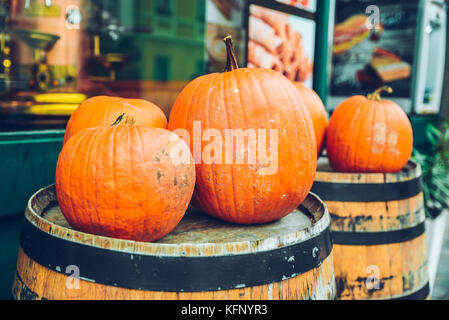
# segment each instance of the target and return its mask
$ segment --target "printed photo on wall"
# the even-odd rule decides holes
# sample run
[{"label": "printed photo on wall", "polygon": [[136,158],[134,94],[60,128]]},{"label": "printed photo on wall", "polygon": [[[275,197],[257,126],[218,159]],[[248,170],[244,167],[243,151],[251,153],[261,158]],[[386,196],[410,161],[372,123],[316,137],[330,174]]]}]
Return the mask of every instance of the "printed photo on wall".
[{"label": "printed photo on wall", "polygon": [[365,12],[370,2],[366,0],[360,0],[349,3],[344,0],[337,0],[336,3],[332,68],[330,92],[334,96],[346,96],[356,94],[366,94],[383,85],[390,85],[393,89],[393,97],[411,97],[412,73],[414,58],[418,1],[399,0],[392,3],[386,0],[378,1],[376,5],[379,15],[377,20]]},{"label": "printed photo on wall", "polygon": [[206,7],[206,68],[206,73],[218,72],[222,72],[226,63],[226,48],[223,40],[228,34],[232,36],[238,62],[241,67],[244,64],[245,40],[246,35],[243,26],[243,19],[245,8],[245,0],[207,0]]},{"label": "printed photo on wall", "polygon": [[312,88],[313,78],[314,54],[315,42],[315,32],[316,28],[315,21],[266,8],[258,5],[251,4],[249,9],[248,36],[248,67],[258,67],[276,70],[284,75],[291,80],[300,82]]}]

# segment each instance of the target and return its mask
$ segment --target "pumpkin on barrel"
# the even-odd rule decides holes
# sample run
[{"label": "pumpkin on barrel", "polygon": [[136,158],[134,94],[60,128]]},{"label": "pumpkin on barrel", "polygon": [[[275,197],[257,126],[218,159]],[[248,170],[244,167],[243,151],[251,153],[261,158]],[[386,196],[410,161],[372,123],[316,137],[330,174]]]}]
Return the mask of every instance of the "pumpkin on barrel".
[{"label": "pumpkin on barrel", "polygon": [[[239,68],[233,49],[231,36],[224,38],[227,50],[227,65],[223,73],[213,73],[196,78],[185,87],[176,100],[170,114],[168,128],[172,131],[187,131],[186,142],[190,147],[196,162],[196,184],[192,203],[211,216],[235,223],[244,224],[264,223],[280,219],[295,210],[309,193],[314,179],[316,170],[317,148],[313,124],[302,95],[286,77],[272,70],[257,68]],[[210,142],[212,135],[216,138],[225,137],[232,132],[244,132],[248,134],[239,143],[229,140],[220,147],[214,148],[194,142],[196,127],[209,134],[202,138]],[[240,155],[246,155],[243,161],[235,161]],[[262,159],[261,154],[268,155],[269,161]],[[262,144],[261,136],[270,138]],[[213,161],[204,160],[211,157]]]},{"label": "pumpkin on barrel", "polygon": [[381,93],[385,91],[391,93],[392,89],[388,87],[382,87],[366,97],[359,95],[348,98],[337,107],[331,117],[327,131],[326,145],[329,162],[335,171],[358,173],[387,173],[398,172],[407,164],[413,149],[413,133],[411,124],[405,112],[397,104],[392,101],[381,98]]}]

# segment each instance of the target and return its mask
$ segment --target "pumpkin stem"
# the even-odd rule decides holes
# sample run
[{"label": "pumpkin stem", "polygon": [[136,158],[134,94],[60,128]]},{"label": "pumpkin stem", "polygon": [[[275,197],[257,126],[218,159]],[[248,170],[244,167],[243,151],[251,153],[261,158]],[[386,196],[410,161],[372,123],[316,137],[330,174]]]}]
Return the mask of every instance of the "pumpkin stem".
[{"label": "pumpkin stem", "polygon": [[225,36],[224,41],[226,46],[227,56],[227,63],[226,67],[224,71],[227,72],[235,70],[239,68],[238,64],[233,47],[232,37],[230,35],[226,37]]},{"label": "pumpkin stem", "polygon": [[124,113],[120,115],[111,126],[115,126],[121,124],[130,125],[134,125],[135,123],[136,122],[134,117],[130,116],[125,113]]},{"label": "pumpkin stem", "polygon": [[371,94],[368,94],[367,98],[374,101],[381,101],[381,94],[382,92],[386,92],[390,94],[394,91],[393,90],[391,87],[387,86],[382,86],[384,87],[379,88]]}]

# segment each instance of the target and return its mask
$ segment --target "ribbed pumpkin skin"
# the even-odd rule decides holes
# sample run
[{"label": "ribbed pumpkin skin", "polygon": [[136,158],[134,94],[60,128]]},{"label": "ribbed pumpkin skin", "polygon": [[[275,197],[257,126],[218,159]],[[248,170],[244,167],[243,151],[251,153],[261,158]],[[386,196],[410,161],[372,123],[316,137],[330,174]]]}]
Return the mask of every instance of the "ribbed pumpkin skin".
[{"label": "ribbed pumpkin skin", "polygon": [[[188,146],[175,134],[165,129],[128,125],[119,125],[110,127],[85,129],[75,134],[64,146],[59,156],[56,171],[56,189],[58,201],[64,215],[71,226],[77,230],[98,235],[140,241],[154,241],[166,235],[179,223],[187,208],[194,189],[195,179],[195,167]],[[177,164],[170,160],[170,151],[176,146],[181,147],[188,156],[184,163]]]},{"label": "ribbed pumpkin skin", "polygon": [[317,145],[318,156],[321,155],[324,146],[326,130],[329,122],[329,118],[324,105],[321,99],[318,95],[314,90],[307,87],[300,82],[294,82],[302,97],[304,106],[308,108],[313,122],[315,134]]},{"label": "ribbed pumpkin skin", "polygon": [[148,101],[141,99],[128,99],[117,97],[101,96],[97,96],[85,100],[72,114],[67,124],[63,142],[64,144],[72,135],[81,130],[88,128],[104,126],[110,126],[121,114],[125,113],[136,120],[135,124],[149,127],[162,128],[167,129],[167,120],[165,115],[159,107]]},{"label": "ribbed pumpkin skin", "polygon": [[406,114],[397,104],[388,100],[374,101],[362,96],[355,96],[346,100],[336,108],[331,117],[327,131],[326,147],[330,163],[334,170],[341,172],[362,173],[387,173],[398,172],[405,166],[411,155],[413,147],[413,134],[411,124]]},{"label": "ribbed pumpkin skin", "polygon": [[[187,85],[175,102],[169,118],[169,130],[186,129],[190,135],[189,143],[196,161],[196,184],[193,200],[194,204],[210,215],[228,221],[241,224],[255,224],[277,220],[289,214],[304,200],[311,188],[316,172],[316,145],[312,121],[308,112],[304,109],[299,92],[289,80],[275,71],[253,68],[243,68],[227,72],[210,74],[197,78]],[[265,150],[270,150],[269,129],[278,129],[278,158],[277,171],[271,175],[262,175],[260,169],[263,165],[249,163],[247,156],[243,164],[229,163],[198,163],[198,159],[210,142],[203,142],[199,155],[193,144],[193,121],[201,121],[202,131],[212,128],[219,131],[224,142],[226,129],[265,129],[267,140]],[[245,139],[244,153],[248,154],[248,139]],[[222,154],[224,159],[226,150],[223,142]],[[234,146],[233,151],[235,160],[236,151]]]}]

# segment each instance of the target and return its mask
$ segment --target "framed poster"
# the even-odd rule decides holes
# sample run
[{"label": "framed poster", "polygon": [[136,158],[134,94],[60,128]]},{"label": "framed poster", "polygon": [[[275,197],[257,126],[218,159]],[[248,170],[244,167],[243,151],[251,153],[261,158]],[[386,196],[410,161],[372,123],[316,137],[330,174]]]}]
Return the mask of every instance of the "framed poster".
[{"label": "framed poster", "polygon": [[329,88],[329,96],[345,98],[357,94],[368,94],[382,86],[387,85],[393,88],[393,93],[389,96],[393,99],[401,99],[400,105],[405,109],[410,109],[411,105],[413,81],[413,72],[416,61],[415,55],[417,44],[418,14],[419,1],[401,0],[356,0],[352,1],[344,0],[335,0],[335,20],[332,55],[332,69]]},{"label": "framed poster", "polygon": [[312,89],[313,83],[313,77],[315,50],[316,24],[314,15],[307,11],[283,4],[278,4],[279,1],[249,1],[248,9],[247,32],[247,67],[258,67],[272,69],[281,73],[291,80],[301,82]]},{"label": "framed poster", "polygon": [[245,0],[207,0],[206,5],[206,73],[218,72],[222,72],[226,64],[226,47],[223,40],[228,34],[232,36],[237,58],[239,65],[244,65],[245,61],[246,43],[245,44],[246,34],[244,27]]}]

